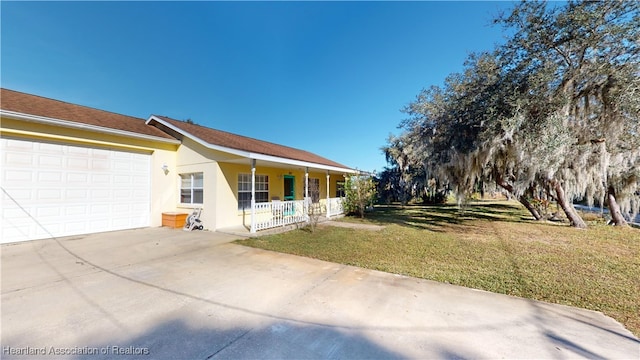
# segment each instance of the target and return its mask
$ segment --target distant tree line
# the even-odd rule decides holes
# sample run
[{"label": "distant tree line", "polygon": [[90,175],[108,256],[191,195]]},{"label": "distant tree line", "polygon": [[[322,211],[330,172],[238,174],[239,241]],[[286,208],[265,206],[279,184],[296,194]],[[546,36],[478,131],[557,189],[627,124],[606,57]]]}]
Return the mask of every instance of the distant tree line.
[{"label": "distant tree line", "polygon": [[449,75],[443,85],[422,90],[403,110],[409,116],[398,126],[404,131],[398,136],[390,136],[383,149],[389,165],[378,177],[380,194],[404,203],[416,196],[426,199],[450,188],[461,200],[488,184],[501,189],[521,202],[537,220],[545,218],[539,204],[546,201],[556,201],[573,227],[585,228],[586,224],[574,209],[573,200],[607,206],[615,225],[626,225],[625,216],[638,213],[640,203],[640,1],[570,1],[566,3],[523,2],[495,18],[494,23],[503,26],[508,36],[505,43],[489,51],[469,55],[462,72]]}]

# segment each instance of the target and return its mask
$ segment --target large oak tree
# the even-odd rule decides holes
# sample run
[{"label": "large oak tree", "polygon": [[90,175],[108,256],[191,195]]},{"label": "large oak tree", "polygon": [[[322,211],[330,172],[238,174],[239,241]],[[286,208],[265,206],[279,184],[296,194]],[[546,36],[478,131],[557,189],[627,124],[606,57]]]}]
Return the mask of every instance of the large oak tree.
[{"label": "large oak tree", "polygon": [[[640,93],[640,18],[638,2],[599,2],[571,1],[562,6],[537,2],[522,2],[495,20],[512,34],[505,43],[489,52],[469,56],[462,73],[449,75],[443,86],[425,89],[404,110],[410,117],[401,124],[407,133],[402,136],[413,143],[403,143],[406,162],[421,163],[427,171],[452,184],[460,196],[474,189],[477,183],[492,181],[512,193],[528,208],[536,219],[543,218],[529,200],[542,196],[557,200],[573,227],[587,227],[571,204],[577,197],[606,203],[616,224],[625,225],[623,214],[637,213],[639,204],[640,176],[640,133],[639,125]],[[406,149],[413,149],[414,153],[406,154]]]}]

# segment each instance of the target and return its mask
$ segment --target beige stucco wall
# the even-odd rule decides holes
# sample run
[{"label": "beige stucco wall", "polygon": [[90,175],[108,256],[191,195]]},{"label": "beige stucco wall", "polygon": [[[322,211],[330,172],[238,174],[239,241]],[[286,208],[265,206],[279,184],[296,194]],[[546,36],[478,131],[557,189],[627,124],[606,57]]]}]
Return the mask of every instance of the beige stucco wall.
[{"label": "beige stucco wall", "polygon": [[[175,189],[178,185],[176,173],[176,152],[173,150],[167,150],[157,149],[153,151],[151,161],[151,203],[150,207],[151,215],[151,221],[150,226],[154,227],[162,225],[162,212],[174,212],[178,210],[176,206],[178,199],[178,195],[177,191],[170,191],[170,189]],[[166,174],[163,167],[166,163],[168,171]]]},{"label": "beige stucco wall", "polygon": [[[175,180],[175,185],[172,189],[175,196],[175,206],[179,212],[190,213],[196,208],[202,208],[200,219],[203,223],[205,229],[216,230],[216,193],[218,165],[206,148],[188,139],[184,139],[182,145],[180,145],[176,154],[176,164],[173,176]],[[180,187],[180,174],[198,173],[203,172],[203,205],[182,204],[179,197]]]}]

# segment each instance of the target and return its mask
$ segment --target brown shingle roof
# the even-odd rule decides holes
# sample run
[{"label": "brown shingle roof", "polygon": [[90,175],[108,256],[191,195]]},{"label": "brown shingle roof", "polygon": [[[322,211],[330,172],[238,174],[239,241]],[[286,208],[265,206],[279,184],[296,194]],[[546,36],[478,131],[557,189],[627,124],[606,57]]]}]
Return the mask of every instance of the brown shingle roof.
[{"label": "brown shingle roof", "polygon": [[[0,88],[0,106],[2,110],[90,125],[168,139],[175,139],[170,135],[158,128],[146,124],[144,119],[118,114],[106,111],[7,89]],[[209,128],[176,120],[167,117],[155,116],[182,130],[211,144],[233,149],[323,165],[348,169],[348,167],[328,159],[306,151]]]},{"label": "brown shingle roof", "polygon": [[146,125],[144,119],[123,115],[65,102],[2,88],[0,91],[0,108],[4,110],[56,119],[69,121],[96,126],[163,138],[168,139],[174,139],[170,135],[154,127]]},{"label": "brown shingle roof", "polygon": [[153,116],[164,121],[172,125],[193,136],[205,141],[210,144],[221,146],[238,150],[256,153],[294,160],[303,161],[323,165],[349,169],[348,167],[333,161],[309,152],[302,150],[235,134],[177,120],[162,116]]}]

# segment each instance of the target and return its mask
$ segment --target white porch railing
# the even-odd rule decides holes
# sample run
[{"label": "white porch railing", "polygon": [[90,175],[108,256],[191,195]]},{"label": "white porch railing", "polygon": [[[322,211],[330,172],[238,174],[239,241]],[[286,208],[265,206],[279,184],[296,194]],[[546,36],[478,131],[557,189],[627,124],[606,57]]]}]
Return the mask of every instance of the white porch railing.
[{"label": "white porch railing", "polygon": [[[307,222],[309,219],[306,209],[304,200],[296,200],[292,201],[276,201],[260,203],[255,203],[254,227],[256,231],[289,225],[302,222]],[[327,205],[321,208],[326,208],[326,217],[335,216],[343,213],[342,198],[330,198]]]},{"label": "white porch railing", "polygon": [[255,204],[255,230],[257,231],[307,221],[308,218],[305,212],[304,200],[295,200],[293,201],[277,201]]},{"label": "white porch railing", "polygon": [[337,197],[339,198],[329,198],[328,200],[326,217],[329,218],[329,217],[339,215],[344,213],[343,202],[343,198]]}]

